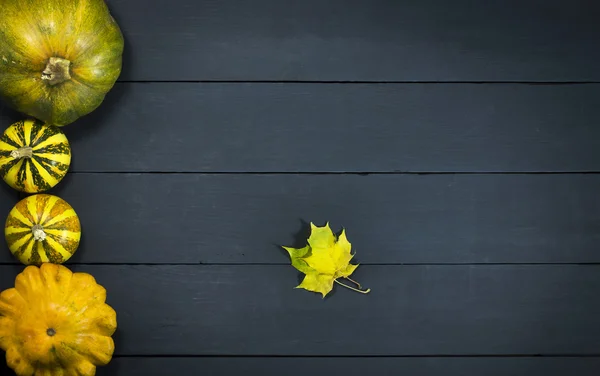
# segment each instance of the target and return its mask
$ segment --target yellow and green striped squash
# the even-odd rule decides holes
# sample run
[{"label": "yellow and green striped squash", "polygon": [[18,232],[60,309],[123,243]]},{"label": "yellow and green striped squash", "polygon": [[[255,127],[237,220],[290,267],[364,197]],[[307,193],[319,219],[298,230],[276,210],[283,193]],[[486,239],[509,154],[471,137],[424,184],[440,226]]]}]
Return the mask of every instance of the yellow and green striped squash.
[{"label": "yellow and green striped squash", "polygon": [[26,265],[34,265],[38,266],[44,263],[62,264],[72,257],[79,246],[81,235],[81,227],[79,218],[71,205],[61,198],[54,195],[44,194],[35,194],[27,197],[18,202],[11,210],[5,224],[5,238],[10,251],[20,262]]},{"label": "yellow and green striped squash", "polygon": [[41,193],[53,187],[61,181],[67,173],[71,162],[71,149],[66,135],[57,127],[44,124],[37,120],[25,120],[12,124],[0,138],[0,175],[7,184],[16,190],[27,193]]},{"label": "yellow and green striped squash", "polygon": [[107,93],[112,89],[122,70],[122,55],[124,47],[124,39],[118,24],[111,15],[105,0],[0,0],[0,97],[7,104],[18,111],[52,125],[64,126],[93,111],[102,103]]}]

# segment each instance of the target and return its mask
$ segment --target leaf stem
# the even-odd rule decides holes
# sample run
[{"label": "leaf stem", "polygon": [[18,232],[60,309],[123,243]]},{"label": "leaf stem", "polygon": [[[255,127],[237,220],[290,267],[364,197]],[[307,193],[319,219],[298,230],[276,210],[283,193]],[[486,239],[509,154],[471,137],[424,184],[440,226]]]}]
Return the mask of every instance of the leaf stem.
[{"label": "leaf stem", "polygon": [[[370,289],[364,290],[360,290],[349,286],[340,282],[336,279],[334,279],[334,282],[338,283],[340,285],[356,292],[363,293],[361,294],[366,294],[370,292]],[[357,284],[360,288],[360,284],[357,283]]]},{"label": "leaf stem", "polygon": [[348,280],[352,282],[357,285],[358,288],[361,289],[362,289],[362,288],[361,284],[348,277],[344,277]]}]

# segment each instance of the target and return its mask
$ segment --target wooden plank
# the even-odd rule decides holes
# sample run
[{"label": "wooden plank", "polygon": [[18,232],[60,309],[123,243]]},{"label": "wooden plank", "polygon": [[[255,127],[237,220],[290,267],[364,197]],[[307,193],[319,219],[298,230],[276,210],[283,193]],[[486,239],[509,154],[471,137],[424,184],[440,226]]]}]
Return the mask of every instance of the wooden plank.
[{"label": "wooden plank", "polygon": [[[19,198],[19,193],[8,186],[0,177],[0,220],[2,232],[2,237],[4,240],[4,223],[9,213],[13,206],[18,202]],[[0,243],[0,252],[4,253],[7,248],[3,239]],[[3,255],[5,260],[6,256],[7,255]],[[4,258],[1,257],[0,256],[0,260]]]},{"label": "wooden plank", "polygon": [[[477,172],[600,171],[600,109],[596,100],[600,95],[600,85],[457,85],[267,84],[155,84],[118,84],[102,109],[65,129],[73,147],[72,172],[149,172],[372,172],[376,171]],[[21,117],[10,111],[1,110],[0,121],[7,124]]]},{"label": "wooden plank", "polygon": [[[258,357],[254,358],[225,357],[181,358],[125,358],[114,358],[109,365],[98,369],[97,376],[163,376],[169,374],[196,374],[199,370],[212,376],[225,376],[247,374],[259,374],[265,376],[278,376],[284,374],[290,376],[302,376],[307,374],[320,375],[336,375],[341,372],[348,376],[363,376],[367,375],[390,376],[405,374],[412,376],[437,376],[442,374],[446,376],[484,375],[489,376],[529,376],[533,375],[558,376],[573,374],[580,376],[597,376],[600,363],[599,358],[444,358],[392,358],[388,357],[366,358],[291,358]],[[0,374],[10,374],[1,362]]]},{"label": "wooden plank", "polygon": [[[340,175],[270,175],[134,174],[69,174],[53,192],[69,202],[79,214],[83,230],[81,246],[70,262],[79,263],[270,263],[287,264],[290,256],[278,245],[303,246],[309,233],[307,222],[312,221],[320,225],[329,220],[335,232],[345,226],[360,263],[573,263],[600,262],[600,254],[597,247],[600,241],[600,174],[565,175]],[[1,250],[0,262],[13,262],[12,255]]]},{"label": "wooden plank", "polygon": [[[478,266],[359,266],[353,277],[373,290],[367,296],[336,286],[334,292],[324,300],[317,294],[295,288],[300,274],[288,266],[114,266],[74,266],[75,271],[89,272],[108,290],[108,301],[118,313],[119,328],[115,338],[117,355],[245,355],[363,356],[468,355],[600,355],[600,305],[596,299],[600,284],[600,265]],[[0,266],[0,288],[12,286],[15,275],[23,269],[18,266]]]},{"label": "wooden plank", "polygon": [[286,80],[463,81],[600,81],[600,73],[595,62],[600,61],[600,52],[597,47],[600,31],[597,20],[600,9],[596,2],[587,0],[554,0],[538,1],[498,0],[488,1],[456,0],[451,2],[444,0],[397,1],[391,0],[308,0],[285,2],[274,0],[239,1],[187,0],[156,0],[151,12],[145,11],[146,2],[139,0],[107,0],[110,8],[122,28],[126,40],[125,65],[121,80]]},{"label": "wooden plank", "polygon": [[[275,245],[304,245],[302,239],[308,236],[307,221],[322,224],[329,220],[336,231],[345,226],[362,263],[589,262],[600,262],[596,246],[599,240],[600,210],[597,194],[600,187],[600,175],[391,175],[202,175],[78,174],[70,176],[56,193],[73,204],[81,218],[85,233],[82,247],[73,260],[77,262],[233,263],[287,263],[287,255]],[[147,253],[154,248],[170,250],[166,252]]]},{"label": "wooden plank", "polygon": [[265,376],[276,376],[284,374],[289,376],[318,375],[335,375],[341,372],[347,376],[363,376],[367,375],[392,376],[403,374],[414,376],[437,376],[442,374],[448,376],[482,375],[491,376],[529,376],[533,375],[558,376],[573,374],[580,376],[597,376],[600,365],[598,358],[546,358],[542,359],[526,358],[506,358],[502,359],[488,358],[318,358],[228,358],[176,358],[156,359],[118,358],[108,367],[98,372],[98,376],[161,376],[171,372],[180,372],[184,374],[195,374],[200,370],[213,376],[224,376],[246,374],[259,374]]}]

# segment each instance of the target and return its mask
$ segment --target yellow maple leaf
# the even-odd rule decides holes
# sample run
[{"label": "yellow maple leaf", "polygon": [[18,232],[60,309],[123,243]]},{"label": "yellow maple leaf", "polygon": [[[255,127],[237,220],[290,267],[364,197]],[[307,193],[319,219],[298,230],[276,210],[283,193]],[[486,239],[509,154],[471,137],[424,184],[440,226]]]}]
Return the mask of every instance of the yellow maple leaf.
[{"label": "yellow maple leaf", "polygon": [[[347,240],[345,228],[337,239],[329,226],[329,223],[322,227],[318,227],[311,222],[311,233],[306,246],[302,248],[281,247],[288,251],[291,259],[291,263],[296,269],[305,274],[305,277],[300,285],[296,287],[319,293],[324,297],[332,290],[334,282],[352,290],[363,293],[367,293],[371,290],[360,290],[360,284],[349,278],[359,265],[349,264],[354,255],[350,254],[351,248],[351,243]],[[345,278],[358,286],[358,289],[346,285],[338,281],[339,278]]]}]

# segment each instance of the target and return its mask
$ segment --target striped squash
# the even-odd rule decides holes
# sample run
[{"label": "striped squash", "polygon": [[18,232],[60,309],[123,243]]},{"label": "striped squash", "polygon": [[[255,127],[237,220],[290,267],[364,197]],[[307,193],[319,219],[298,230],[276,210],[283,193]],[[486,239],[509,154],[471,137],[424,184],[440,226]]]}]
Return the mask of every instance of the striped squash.
[{"label": "striped squash", "polygon": [[81,235],[81,228],[78,216],[72,207],[64,200],[56,196],[47,194],[35,194],[27,197],[18,202],[11,210],[5,224],[5,238],[10,251],[21,262],[26,265],[34,265],[38,266],[46,262],[57,264],[61,264],[68,260],[75,252],[79,246]]},{"label": "striped squash", "polygon": [[37,120],[32,119],[15,123],[8,127],[0,139],[0,174],[5,182],[14,189],[27,193],[38,193],[46,191],[53,187],[61,181],[67,173],[71,162],[71,149],[67,138],[63,131],[58,127],[44,124]]}]

